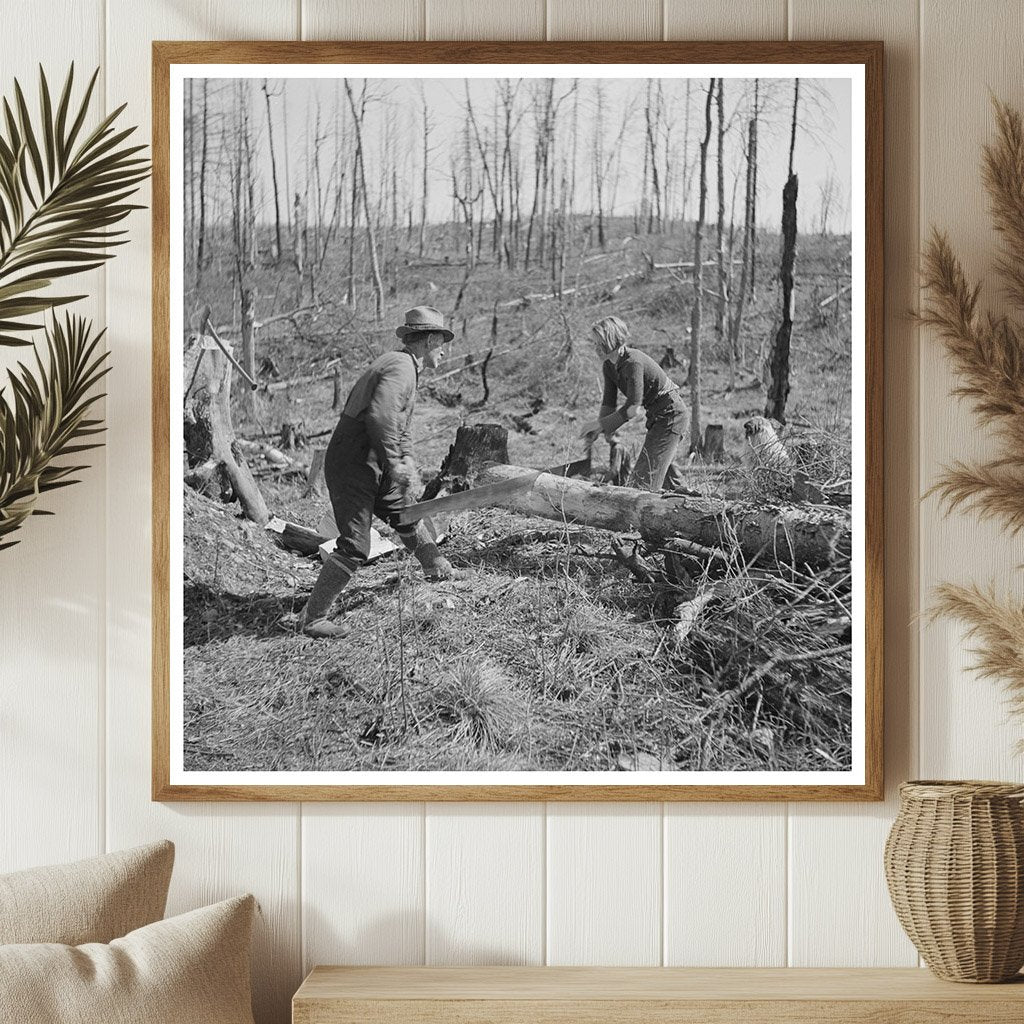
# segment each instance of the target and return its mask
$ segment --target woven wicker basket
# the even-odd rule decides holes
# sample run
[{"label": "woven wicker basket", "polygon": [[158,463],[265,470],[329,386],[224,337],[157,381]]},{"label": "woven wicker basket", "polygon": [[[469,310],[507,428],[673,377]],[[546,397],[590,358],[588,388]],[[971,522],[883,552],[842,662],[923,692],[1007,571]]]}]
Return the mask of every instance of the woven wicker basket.
[{"label": "woven wicker basket", "polygon": [[1014,978],[1024,965],[1024,786],[972,781],[912,781],[900,787],[901,806],[885,847],[885,868],[890,895],[901,924],[932,971],[940,977],[959,982],[999,982]]}]

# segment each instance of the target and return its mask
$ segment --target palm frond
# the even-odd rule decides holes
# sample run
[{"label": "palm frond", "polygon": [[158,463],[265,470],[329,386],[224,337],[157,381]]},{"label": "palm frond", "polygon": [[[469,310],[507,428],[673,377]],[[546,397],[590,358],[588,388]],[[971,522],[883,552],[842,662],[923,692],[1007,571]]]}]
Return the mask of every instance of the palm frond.
[{"label": "palm frond", "polygon": [[97,434],[99,421],[88,417],[90,409],[104,396],[95,389],[109,369],[104,364],[108,353],[98,350],[103,332],[94,332],[91,322],[65,314],[62,322],[55,318],[46,330],[47,360],[45,364],[37,357],[34,371],[22,363],[8,372],[10,397],[0,392],[0,550],[17,542],[10,537],[31,515],[48,514],[36,504],[42,493],[78,482],[71,476],[87,467],[80,464],[59,464],[57,460],[99,447],[101,442],[88,440]]},{"label": "palm frond", "polygon": [[126,240],[115,228],[137,205],[127,202],[150,172],[148,160],[140,155],[146,147],[125,144],[135,129],[120,130],[115,126],[124,106],[105,116],[91,133],[83,131],[98,72],[94,72],[76,109],[72,105],[74,68],[72,64],[55,109],[43,69],[39,73],[39,115],[34,122],[20,84],[15,80],[13,104],[3,101],[3,126],[0,130],[0,346],[29,345],[25,333],[41,326],[28,319],[83,297],[78,295],[55,295],[49,290],[52,282],[102,266],[113,254],[104,250]]}]

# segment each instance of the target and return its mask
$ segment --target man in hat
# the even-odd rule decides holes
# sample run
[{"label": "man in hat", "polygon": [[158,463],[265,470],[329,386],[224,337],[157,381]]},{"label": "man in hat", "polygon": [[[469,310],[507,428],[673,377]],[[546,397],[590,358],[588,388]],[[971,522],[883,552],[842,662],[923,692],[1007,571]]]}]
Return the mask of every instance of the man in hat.
[{"label": "man in hat", "polygon": [[419,374],[423,367],[437,368],[444,356],[444,347],[455,335],[444,326],[443,315],[434,307],[422,306],[408,310],[396,332],[404,347],[378,356],[352,388],[326,451],[324,473],[339,534],[334,552],[325,561],[300,621],[305,634],[320,638],[343,637],[349,628],[328,618],[334,602],[357,569],[366,563],[370,548],[370,523],[375,514],[394,528],[405,547],[417,557],[428,579],[448,579],[460,575],[440,553],[422,523],[397,525],[399,510],[416,501],[421,487],[409,436]]}]

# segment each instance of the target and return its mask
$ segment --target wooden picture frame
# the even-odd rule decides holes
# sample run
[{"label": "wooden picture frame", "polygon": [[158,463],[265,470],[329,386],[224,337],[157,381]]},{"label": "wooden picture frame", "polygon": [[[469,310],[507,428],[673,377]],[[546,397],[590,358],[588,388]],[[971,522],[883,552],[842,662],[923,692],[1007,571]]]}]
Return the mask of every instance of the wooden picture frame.
[{"label": "wooden picture frame", "polygon": [[[432,42],[159,42],[153,43],[153,427],[153,566],[152,794],[155,801],[329,801],[520,800],[539,801],[707,801],[711,800],[864,801],[883,798],[883,45],[877,42],[590,42],[574,43]],[[180,483],[171,480],[172,458],[181,454],[172,441],[172,401],[181,396],[172,381],[181,368],[177,354],[183,322],[172,263],[172,127],[176,122],[172,104],[174,75],[188,75],[201,65],[209,75],[224,74],[232,66],[339,65],[372,75],[378,66],[449,65],[577,66],[580,74],[596,65],[614,65],[608,77],[624,76],[627,65],[746,66],[850,67],[863,116],[863,137],[853,129],[852,146],[862,157],[863,181],[852,180],[851,238],[859,237],[860,255],[851,262],[852,280],[860,280],[859,322],[863,341],[862,394],[853,393],[851,409],[863,416],[863,479],[853,481],[853,506],[862,510],[860,533],[854,528],[854,556],[862,551],[862,572],[851,562],[853,579],[859,579],[861,646],[854,612],[853,650],[863,676],[859,692],[855,680],[851,714],[855,773],[836,781],[789,782],[782,771],[777,780],[752,782],[740,771],[735,782],[686,781],[693,773],[660,772],[655,782],[648,777],[593,781],[586,771],[568,783],[521,773],[513,782],[451,781],[432,772],[422,781],[389,781],[388,775],[354,784],[335,778],[322,782],[307,772],[272,781],[210,778],[195,781],[177,765],[173,737],[183,735],[183,711],[173,709],[172,671],[184,652],[176,643],[174,588],[181,583],[172,576],[172,501],[179,501]]]}]

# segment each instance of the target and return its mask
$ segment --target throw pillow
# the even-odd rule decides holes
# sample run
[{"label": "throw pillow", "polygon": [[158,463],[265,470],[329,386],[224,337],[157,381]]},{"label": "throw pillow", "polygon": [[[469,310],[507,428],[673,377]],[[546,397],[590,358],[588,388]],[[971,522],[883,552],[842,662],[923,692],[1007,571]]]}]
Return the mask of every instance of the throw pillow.
[{"label": "throw pillow", "polygon": [[152,924],[108,944],[63,945],[51,944],[27,944],[0,946],[0,1020],[31,1024],[253,1024],[251,1008],[250,943],[255,900],[245,895]]},{"label": "throw pillow", "polygon": [[41,867],[0,876],[0,944],[23,943],[60,943],[75,945],[92,942],[108,942],[163,917],[174,858],[174,845],[167,840],[68,864]]}]

